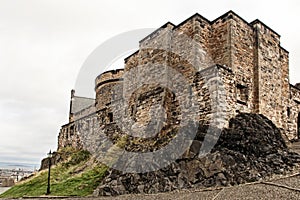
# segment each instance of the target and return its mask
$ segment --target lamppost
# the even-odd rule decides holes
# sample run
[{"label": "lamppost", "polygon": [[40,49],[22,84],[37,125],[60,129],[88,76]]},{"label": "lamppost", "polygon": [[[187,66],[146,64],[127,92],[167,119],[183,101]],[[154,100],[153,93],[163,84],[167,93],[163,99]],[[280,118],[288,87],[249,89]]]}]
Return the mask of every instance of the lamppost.
[{"label": "lamppost", "polygon": [[50,193],[50,179],[51,165],[51,160],[53,153],[52,154],[51,149],[47,155],[48,155],[48,182],[46,195],[49,195]]}]

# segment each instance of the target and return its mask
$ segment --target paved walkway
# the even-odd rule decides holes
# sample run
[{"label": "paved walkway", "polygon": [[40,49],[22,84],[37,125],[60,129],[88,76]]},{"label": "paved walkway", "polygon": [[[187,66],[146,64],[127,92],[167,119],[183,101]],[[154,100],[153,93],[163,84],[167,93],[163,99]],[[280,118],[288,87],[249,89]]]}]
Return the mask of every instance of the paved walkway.
[{"label": "paved walkway", "polygon": [[4,193],[4,192],[10,188],[11,187],[0,187],[0,194]]},{"label": "paved walkway", "polygon": [[[207,190],[186,190],[176,191],[168,193],[164,193],[149,195],[125,195],[114,197],[103,197],[95,198],[91,197],[83,198],[66,197],[62,199],[70,200],[89,200],[93,199],[102,200],[130,200],[134,199],[149,200],[177,200],[175,199],[184,200],[234,200],[251,200],[256,199],[263,200],[267,199],[274,200],[281,200],[285,199],[290,200],[300,200],[300,173],[292,176],[279,179],[268,182],[260,182],[235,186],[233,187],[219,188]],[[24,198],[30,200],[45,199],[49,200],[60,199],[63,197],[40,197],[38,198]]]},{"label": "paved walkway", "polygon": [[[88,200],[92,199],[103,200],[130,200],[134,199],[151,200],[173,200],[177,199],[200,200],[252,200],[257,199],[262,200],[266,199],[269,200],[281,200],[285,199],[290,200],[300,200],[300,173],[291,176],[278,179],[268,182],[259,182],[224,188],[219,188],[207,190],[184,190],[176,191],[168,193],[164,193],[149,195],[144,195],[140,194],[136,195],[125,195],[114,197],[103,197],[95,198],[91,197],[83,198],[66,197],[63,199],[72,200]],[[296,152],[300,154],[300,142],[296,142],[291,145],[291,149]],[[41,197],[37,198],[25,198],[31,200],[44,199],[51,200],[58,199],[62,199],[62,197]]]}]

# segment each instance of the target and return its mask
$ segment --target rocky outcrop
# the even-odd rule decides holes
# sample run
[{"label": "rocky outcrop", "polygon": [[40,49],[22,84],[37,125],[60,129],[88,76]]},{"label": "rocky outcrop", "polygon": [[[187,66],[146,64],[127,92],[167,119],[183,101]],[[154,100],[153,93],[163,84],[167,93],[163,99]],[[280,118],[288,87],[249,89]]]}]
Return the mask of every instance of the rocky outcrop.
[{"label": "rocky outcrop", "polygon": [[[51,165],[55,165],[62,162],[66,161],[72,155],[78,151],[79,150],[73,149],[69,147],[70,148],[65,148],[58,151],[53,152],[50,159],[51,159]],[[48,169],[49,165],[49,158],[47,157],[43,159],[42,158],[41,165],[39,171],[46,169]]]},{"label": "rocky outcrop", "polygon": [[122,172],[112,169],[109,170],[109,174],[95,191],[94,195],[98,196],[117,195],[132,193],[151,193],[164,192],[186,188],[202,188],[218,186],[228,186],[251,182],[269,178],[275,174],[283,174],[288,172],[300,164],[300,155],[289,151],[281,136],[280,130],[268,119],[262,115],[241,113],[234,118],[230,120],[229,128],[222,130],[221,134],[217,143],[211,152],[205,156],[199,157],[197,153],[201,145],[201,139],[203,139],[205,127],[200,127],[199,131],[192,146],[182,157],[167,167],[153,172],[143,173],[129,173],[123,174]]}]

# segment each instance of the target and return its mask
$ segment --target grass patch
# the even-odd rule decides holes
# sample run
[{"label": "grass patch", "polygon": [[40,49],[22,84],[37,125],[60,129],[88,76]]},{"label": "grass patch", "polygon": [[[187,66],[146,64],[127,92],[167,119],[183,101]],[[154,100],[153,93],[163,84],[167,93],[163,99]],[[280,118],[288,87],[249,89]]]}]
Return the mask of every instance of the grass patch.
[{"label": "grass patch", "polygon": [[[108,168],[103,165],[90,164],[95,162],[92,162],[90,158],[90,154],[86,151],[78,151],[69,158],[67,162],[61,163],[51,168],[51,196],[86,196],[92,194],[93,190],[98,186],[105,175]],[[45,195],[47,187],[47,183],[48,171],[44,170],[45,171],[40,172],[31,178],[20,183],[16,185],[4,193],[0,195],[0,198],[16,198],[30,196],[40,196]]]}]

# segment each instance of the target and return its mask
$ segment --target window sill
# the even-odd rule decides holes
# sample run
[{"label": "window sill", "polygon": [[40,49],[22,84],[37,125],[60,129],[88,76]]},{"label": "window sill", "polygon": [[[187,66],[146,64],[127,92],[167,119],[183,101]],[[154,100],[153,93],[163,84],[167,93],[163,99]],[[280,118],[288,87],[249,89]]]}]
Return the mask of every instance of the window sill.
[{"label": "window sill", "polygon": [[244,105],[247,105],[247,103],[243,101],[239,100],[237,100],[237,103]]}]

